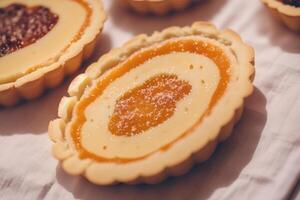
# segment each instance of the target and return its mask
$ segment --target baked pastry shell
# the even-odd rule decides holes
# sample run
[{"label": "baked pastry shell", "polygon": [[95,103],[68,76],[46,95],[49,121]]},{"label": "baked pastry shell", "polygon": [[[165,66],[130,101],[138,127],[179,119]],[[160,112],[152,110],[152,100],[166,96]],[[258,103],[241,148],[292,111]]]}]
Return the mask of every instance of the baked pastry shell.
[{"label": "baked pastry shell", "polygon": [[[71,84],[68,91],[70,97],[65,97],[61,100],[58,111],[59,118],[50,122],[48,130],[49,135],[54,144],[52,150],[54,157],[61,161],[63,169],[70,174],[75,175],[82,175],[95,184],[104,185],[109,185],[119,183],[133,184],[142,183],[154,184],[159,182],[170,176],[176,176],[184,174],[196,163],[207,160],[215,150],[216,145],[230,136],[234,125],[240,118],[243,110],[244,103],[244,99],[252,93],[253,89],[252,83],[254,76],[254,52],[252,48],[244,43],[236,33],[228,29],[221,31],[211,24],[206,22],[196,22],[190,27],[186,27],[182,28],[176,27],[167,28],[161,32],[155,32],[152,36],[140,35],[129,41],[122,47],[118,49],[114,49],[102,57],[88,68],[86,72],[76,77]],[[196,147],[173,158],[171,162],[156,165],[151,168],[141,168],[119,175],[112,175],[108,177],[103,177],[97,168],[97,162],[90,159],[80,159],[77,153],[66,140],[65,136],[66,126],[70,121],[73,113],[73,109],[82,96],[87,92],[92,85],[94,80],[126,58],[136,51],[150,44],[154,44],[170,38],[184,36],[191,31],[193,35],[199,35],[216,39],[220,34],[232,42],[233,47],[243,52],[240,60],[247,73],[246,86],[242,92],[241,96],[232,103],[234,109],[224,111],[223,116],[217,119],[218,124],[211,128],[208,135],[203,136],[203,140],[197,142]],[[226,43],[222,38],[217,39]]]},{"label": "baked pastry shell", "polygon": [[101,0],[88,0],[89,3],[93,4],[93,12],[96,7],[97,9],[97,14],[92,16],[91,20],[94,26],[93,28],[93,32],[88,35],[86,35],[84,41],[79,41],[80,44],[77,45],[73,48],[71,47],[66,57],[48,66],[42,67],[36,70],[17,79],[16,81],[8,83],[0,84],[0,106],[5,106],[3,107],[12,106],[18,104],[22,100],[30,100],[36,98],[40,96],[48,89],[54,88],[61,84],[65,77],[75,73],[80,67],[83,62],[91,57],[95,48],[97,39],[101,32],[105,21],[106,20],[106,16],[103,5]]},{"label": "baked pastry shell", "polygon": [[181,11],[188,7],[192,2],[192,0],[121,0],[123,1],[131,7],[132,9],[141,14],[147,14],[149,13],[157,15],[164,15],[172,11]]},{"label": "baked pastry shell", "polygon": [[296,7],[288,5],[285,4],[279,1],[273,0],[261,0],[266,6],[273,16],[283,23],[290,29],[296,32],[300,33],[300,7]]}]

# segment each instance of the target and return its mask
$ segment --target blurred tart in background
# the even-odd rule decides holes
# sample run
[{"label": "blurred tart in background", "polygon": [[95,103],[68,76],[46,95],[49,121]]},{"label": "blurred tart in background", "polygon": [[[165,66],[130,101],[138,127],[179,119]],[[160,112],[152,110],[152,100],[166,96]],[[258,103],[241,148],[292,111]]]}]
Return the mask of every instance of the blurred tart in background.
[{"label": "blurred tart in background", "polygon": [[193,1],[194,0],[120,0],[126,3],[125,4],[129,5],[132,9],[141,14],[150,14],[148,13],[159,15],[164,15],[172,11],[179,11],[183,10],[189,6]]},{"label": "blurred tart in background", "polygon": [[7,106],[16,104],[22,99],[32,99],[41,95],[46,88],[52,88],[61,83],[65,76],[74,73],[80,66],[82,61],[90,57],[94,49],[96,39],[102,29],[105,19],[105,15],[101,0],[53,0],[49,1],[39,0],[25,0],[21,1],[11,0],[1,0],[0,3],[0,100],[0,106]]},{"label": "blurred tart in background", "polygon": [[287,27],[296,32],[300,33],[300,0],[262,0],[262,1],[267,7],[270,11],[273,16],[284,23]]},{"label": "blurred tart in background", "polygon": [[230,30],[218,30],[212,23],[198,22],[189,27],[171,27],[150,36],[140,35],[131,40],[120,48],[114,49],[102,57],[88,68],[85,73],[77,76],[72,82],[68,90],[69,96],[62,99],[59,106],[58,113],[59,118],[50,122],[48,131],[53,143],[53,154],[62,164],[63,169],[70,174],[84,176],[93,183],[104,185],[119,183],[156,183],[171,175],[176,176],[186,173],[194,163],[204,161],[210,157],[218,143],[226,139],[230,134],[234,125],[240,117],[243,109],[244,99],[252,93],[253,89],[252,81],[254,76],[254,52],[236,33]]}]

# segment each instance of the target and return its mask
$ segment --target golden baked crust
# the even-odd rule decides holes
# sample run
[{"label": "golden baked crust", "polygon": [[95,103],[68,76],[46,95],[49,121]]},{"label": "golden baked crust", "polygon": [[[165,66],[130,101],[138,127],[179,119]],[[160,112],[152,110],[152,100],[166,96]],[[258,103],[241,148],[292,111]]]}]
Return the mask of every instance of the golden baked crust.
[{"label": "golden baked crust", "polygon": [[[86,2],[91,5],[92,13],[89,25],[86,29],[88,28],[90,30],[88,32],[84,32],[79,39],[68,48],[67,51],[60,56],[59,60],[49,65],[43,66],[37,69],[18,78],[15,81],[7,83],[0,83],[0,106],[11,106],[17,104],[20,100],[25,99],[29,100],[35,98],[39,96],[43,93],[45,89],[56,87],[58,85],[63,81],[64,77],[73,73],[78,69],[83,61],[89,58],[92,54],[95,47],[97,37],[102,30],[103,26],[106,16],[101,0],[87,0]],[[55,41],[55,38],[52,40]],[[22,3],[26,3],[25,1]]]},{"label": "golden baked crust", "polygon": [[[159,182],[169,176],[176,176],[186,173],[194,163],[204,161],[210,157],[218,143],[224,140],[229,136],[234,125],[239,119],[243,110],[244,98],[248,96],[252,93],[253,89],[252,81],[254,77],[254,53],[253,49],[244,43],[236,33],[228,29],[220,31],[214,25],[204,22],[196,22],[190,27],[171,27],[166,29],[161,32],[155,32],[152,36],[143,35],[139,35],[128,42],[120,48],[112,50],[89,67],[86,72],[76,77],[71,83],[68,92],[70,97],[65,97],[61,100],[58,111],[59,118],[50,122],[48,130],[49,136],[54,143],[52,151],[54,156],[62,162],[63,169],[70,174],[75,175],[82,175],[95,184],[106,185],[121,183],[133,184],[142,182],[151,184]],[[234,65],[237,67],[239,76],[235,79],[237,87],[232,94],[234,98],[229,102],[218,103],[210,115],[206,120],[207,125],[200,135],[196,127],[193,133],[193,138],[181,139],[185,142],[183,146],[179,141],[166,151],[160,151],[144,159],[134,162],[124,164],[120,163],[102,163],[90,158],[80,158],[79,154],[73,144],[68,140],[69,134],[67,127],[72,121],[76,114],[75,110],[80,100],[87,96],[98,80],[106,74],[117,65],[141,49],[171,39],[185,37],[188,36],[196,36],[220,43],[228,48],[236,60]]]},{"label": "golden baked crust", "polygon": [[162,15],[166,14],[171,11],[179,11],[184,9],[193,2],[191,1],[193,0],[121,0],[124,1],[129,5],[136,11],[139,13],[143,14],[150,13],[158,15]]},{"label": "golden baked crust", "polygon": [[300,7],[296,7],[289,5],[283,3],[283,2],[276,0],[261,0],[267,7],[270,11],[273,16],[284,23],[287,27],[296,32],[300,33]]}]

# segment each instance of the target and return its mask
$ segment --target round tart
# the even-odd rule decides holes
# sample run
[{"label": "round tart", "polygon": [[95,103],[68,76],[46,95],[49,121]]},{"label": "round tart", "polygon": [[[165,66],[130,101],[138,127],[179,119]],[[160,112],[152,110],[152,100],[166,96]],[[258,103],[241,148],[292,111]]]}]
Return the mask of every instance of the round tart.
[{"label": "round tart", "polygon": [[299,32],[300,32],[300,1],[298,0],[262,0],[262,1],[268,8],[274,17],[281,21],[289,28],[294,31]]},{"label": "round tart", "polygon": [[56,86],[63,80],[64,76],[75,72],[79,67],[82,61],[90,57],[93,51],[97,37],[101,31],[105,20],[105,15],[101,0],[53,0],[49,1],[39,0],[25,0],[21,1],[9,0],[2,0],[0,3],[0,32],[1,36],[0,41],[0,105],[8,106],[16,104],[22,99],[31,99],[40,96],[43,92],[45,88],[51,88]]},{"label": "round tart", "polygon": [[150,13],[160,15],[164,15],[170,12],[171,11],[179,11],[183,10],[189,5],[192,3],[192,0],[121,0],[126,3],[132,8],[139,13],[144,14]]},{"label": "round tart", "polygon": [[228,137],[235,123],[240,117],[242,111],[244,98],[251,94],[253,89],[252,81],[254,74],[254,53],[251,47],[245,44],[237,34],[230,30],[219,31],[211,24],[203,22],[198,22],[189,27],[172,27],[159,32],[155,32],[152,36],[140,35],[130,41],[120,48],[111,51],[89,67],[85,73],[80,75],[74,79],[69,88],[69,97],[64,97],[60,103],[58,112],[59,118],[50,122],[49,127],[49,134],[54,143],[53,148],[53,155],[62,162],[63,169],[70,174],[77,175],[81,174],[94,183],[104,185],[112,184],[121,182],[130,184],[143,182],[148,183],[156,183],[170,175],[179,175],[184,173],[196,162],[206,160],[213,152],[217,143]]}]

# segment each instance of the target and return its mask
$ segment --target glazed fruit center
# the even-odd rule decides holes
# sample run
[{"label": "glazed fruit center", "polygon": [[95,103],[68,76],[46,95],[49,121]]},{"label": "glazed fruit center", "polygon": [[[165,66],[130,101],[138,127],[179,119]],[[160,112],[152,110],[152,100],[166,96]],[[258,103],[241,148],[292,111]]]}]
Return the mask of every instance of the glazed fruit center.
[{"label": "glazed fruit center", "polygon": [[300,7],[300,0],[282,0],[283,3],[286,4],[298,7]]},{"label": "glazed fruit center", "polygon": [[0,8],[0,57],[6,55],[24,47],[33,43],[48,33],[57,23],[59,18],[56,14],[52,13],[49,9],[43,6],[28,7],[22,4],[12,4],[4,8]]},{"label": "glazed fruit center", "polygon": [[120,98],[117,100],[113,114],[109,122],[109,129],[112,134],[120,136],[129,136],[141,133],[164,122],[174,114],[176,107],[176,103],[190,93],[192,86],[187,81],[179,80],[177,76],[175,75],[162,74],[154,77],[147,81],[142,85],[135,88],[126,93]]}]

